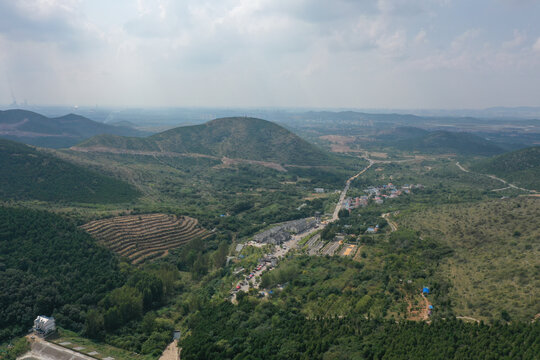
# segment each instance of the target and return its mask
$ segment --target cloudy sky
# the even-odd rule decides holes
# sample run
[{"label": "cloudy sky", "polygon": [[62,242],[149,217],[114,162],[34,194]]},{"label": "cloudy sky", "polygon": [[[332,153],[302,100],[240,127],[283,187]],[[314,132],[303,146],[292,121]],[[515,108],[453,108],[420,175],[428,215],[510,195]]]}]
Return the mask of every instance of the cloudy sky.
[{"label": "cloudy sky", "polygon": [[0,104],[10,104],[14,98],[33,104],[149,106],[250,106],[384,108],[478,108],[493,106],[540,106],[540,0],[530,0],[189,0],[0,0]]}]

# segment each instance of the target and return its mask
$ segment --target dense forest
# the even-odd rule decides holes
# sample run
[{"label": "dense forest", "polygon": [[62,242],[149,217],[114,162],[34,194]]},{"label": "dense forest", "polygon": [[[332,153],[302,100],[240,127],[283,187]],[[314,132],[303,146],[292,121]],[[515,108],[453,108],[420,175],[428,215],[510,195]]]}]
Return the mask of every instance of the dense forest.
[{"label": "dense forest", "polygon": [[241,299],[239,306],[224,302],[206,307],[189,320],[190,333],[182,343],[182,359],[189,359],[373,359],[534,359],[540,352],[540,324],[521,323],[509,325],[469,324],[451,319],[435,321],[430,324],[422,322],[399,322],[376,319],[367,320],[360,317],[337,317],[309,319],[297,310],[298,305],[292,301],[279,306],[269,303],[261,303]]},{"label": "dense forest", "polygon": [[63,326],[77,330],[82,330],[85,320],[85,313],[89,306],[98,302],[110,291],[123,283],[124,279],[118,268],[118,262],[112,253],[100,246],[86,233],[73,224],[54,214],[22,208],[14,208],[0,207],[0,316],[3,320],[0,329],[0,342],[26,332],[32,325],[34,318],[38,315],[54,315]]}]

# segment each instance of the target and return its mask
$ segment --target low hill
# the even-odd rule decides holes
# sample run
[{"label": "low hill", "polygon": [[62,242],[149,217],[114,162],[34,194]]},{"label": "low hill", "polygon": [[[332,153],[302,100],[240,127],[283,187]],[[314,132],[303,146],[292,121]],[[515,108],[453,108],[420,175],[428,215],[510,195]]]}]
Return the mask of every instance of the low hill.
[{"label": "low hill", "polygon": [[179,127],[145,138],[131,138],[107,135],[94,137],[77,146],[81,148],[108,148],[139,151],[151,151],[181,153],[193,153],[221,157],[273,162],[283,164],[306,165],[331,165],[337,158],[302,139],[284,128],[269,121],[253,118],[239,117],[217,119],[200,125]]},{"label": "low hill", "polygon": [[26,145],[0,138],[0,194],[0,199],[29,200],[33,199],[45,201],[75,202],[98,203],[112,203],[129,201],[137,197],[138,193],[133,187],[124,182],[86,169],[80,166],[67,162],[49,154],[38,151]]},{"label": "low hill", "polygon": [[490,156],[502,153],[504,150],[496,144],[473,134],[462,132],[434,131],[419,137],[410,138],[405,140],[396,141],[393,146],[401,150],[410,151],[417,151],[425,153],[452,153],[460,155],[475,155]]},{"label": "low hill", "polygon": [[0,316],[2,320],[0,327],[0,343],[26,333],[37,315],[54,315],[60,325],[75,330],[81,330],[85,320],[85,314],[89,307],[97,304],[109,291],[123,284],[122,276],[118,270],[118,262],[113,254],[103,247],[99,246],[89,235],[61,217],[47,212],[24,209],[0,207]]},{"label": "low hill", "polygon": [[142,136],[148,134],[129,127],[123,126],[113,126],[91,120],[82,116],[71,114],[55,118],[50,118],[34,112],[25,110],[14,109],[12,110],[0,111],[0,137],[38,146],[55,148],[68,147],[76,144],[95,135],[104,134],[109,134],[127,136]]},{"label": "low hill", "polygon": [[429,131],[420,128],[414,127],[405,126],[403,127],[397,127],[392,129],[388,131],[382,131],[376,136],[377,140],[387,140],[394,141],[411,139],[420,137],[429,134]]},{"label": "low hill", "polygon": [[516,185],[540,191],[540,146],[535,146],[503,154],[492,158],[478,161],[470,165],[470,169],[476,172],[486,173],[497,176]]}]

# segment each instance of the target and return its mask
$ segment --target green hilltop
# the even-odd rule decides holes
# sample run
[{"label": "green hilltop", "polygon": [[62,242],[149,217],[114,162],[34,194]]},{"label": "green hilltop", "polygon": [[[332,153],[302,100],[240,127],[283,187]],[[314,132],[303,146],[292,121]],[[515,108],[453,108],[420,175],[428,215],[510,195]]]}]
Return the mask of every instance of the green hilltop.
[{"label": "green hilltop", "polygon": [[529,187],[535,190],[540,190],[540,146],[535,146],[507,153],[488,159],[481,160],[476,162],[471,165],[471,170],[478,172],[486,173],[498,176],[505,180],[520,186]]},{"label": "green hilltop", "polygon": [[104,135],[94,137],[78,145],[78,147],[87,148],[103,147],[124,150],[203,154],[218,157],[223,157],[272,162],[283,164],[302,165],[331,165],[339,158],[309,143],[286,129],[272,122],[260,119],[245,117],[231,117],[216,119],[200,125],[179,127],[144,138],[139,138]]},{"label": "green hilltop", "polygon": [[125,182],[89,170],[46,153],[38,151],[26,145],[8,140],[0,139],[0,193],[0,199],[29,200],[36,200],[60,202],[107,203],[114,203],[131,201],[138,196],[137,190]]}]

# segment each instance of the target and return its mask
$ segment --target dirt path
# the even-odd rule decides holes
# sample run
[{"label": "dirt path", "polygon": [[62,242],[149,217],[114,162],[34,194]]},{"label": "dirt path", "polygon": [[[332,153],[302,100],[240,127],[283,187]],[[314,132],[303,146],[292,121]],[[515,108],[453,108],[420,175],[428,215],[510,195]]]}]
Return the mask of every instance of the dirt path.
[{"label": "dirt path", "polygon": [[397,231],[398,229],[397,223],[396,223],[389,218],[391,214],[389,213],[385,213],[381,216],[387,221],[390,226],[391,230],[391,232]]},{"label": "dirt path", "polygon": [[28,359],[29,360],[94,360],[95,358],[76,351],[59,346],[36,336],[36,337],[29,339],[31,348],[31,350],[17,359],[22,360]]},{"label": "dirt path", "polygon": [[413,310],[412,300],[407,297],[405,299],[408,305],[407,308],[408,317],[407,318],[408,320],[417,321],[429,321],[429,313],[430,309],[429,308],[431,304],[424,294],[422,292],[421,295],[422,299],[418,309],[417,307]]},{"label": "dirt path", "polygon": [[230,158],[224,157],[220,158],[215,156],[195,153],[179,153],[163,151],[153,151],[131,150],[106,147],[101,146],[85,147],[80,147],[74,146],[69,149],[76,152],[90,153],[94,152],[101,153],[108,153],[126,155],[133,155],[152,156],[157,159],[157,156],[176,157],[184,157],[205,158],[222,161],[222,166],[226,167],[234,164],[243,163],[259,165],[283,172],[287,172],[287,170],[280,164],[272,162],[244,159]]},{"label": "dirt path", "polygon": [[169,344],[162,354],[159,360],[180,360],[180,351],[178,347],[178,340],[174,340],[173,342]]},{"label": "dirt path", "polygon": [[480,323],[480,320],[470,317],[466,316],[456,316],[456,319],[466,320],[473,321],[479,323]]}]

